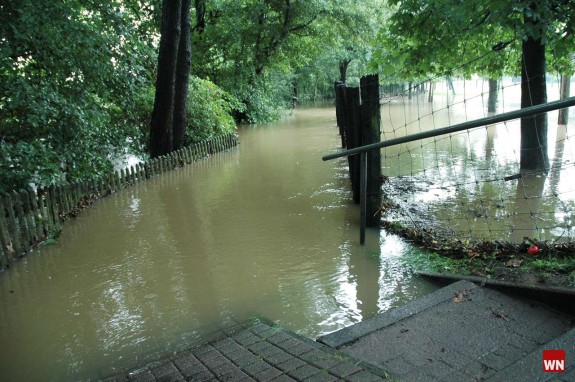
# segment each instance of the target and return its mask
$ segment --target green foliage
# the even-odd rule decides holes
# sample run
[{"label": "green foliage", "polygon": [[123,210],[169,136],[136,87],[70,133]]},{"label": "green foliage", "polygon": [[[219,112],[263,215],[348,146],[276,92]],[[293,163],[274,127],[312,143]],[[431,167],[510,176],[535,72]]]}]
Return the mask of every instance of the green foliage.
[{"label": "green foliage", "polygon": [[185,137],[185,145],[190,144],[212,136],[235,131],[236,125],[231,113],[234,110],[242,110],[242,106],[236,99],[226,92],[210,81],[201,79],[193,76],[190,79],[188,105],[188,127]]},{"label": "green foliage", "polygon": [[[150,118],[153,104],[161,7],[160,0],[64,1],[9,0],[0,3],[0,146],[1,191],[33,185],[45,186],[60,180],[94,179],[111,168],[111,160],[129,150],[135,154],[144,153],[148,142]],[[360,77],[371,52],[369,43],[385,9],[375,0],[361,2],[346,0],[336,2],[297,0],[287,2],[247,0],[202,0],[193,3],[205,5],[205,13],[192,12],[192,73],[199,77],[191,80],[191,84],[186,141],[193,142],[213,134],[235,129],[230,112],[239,120],[257,123],[279,118],[291,104],[293,95],[301,100],[314,99],[332,94],[333,83],[339,76],[340,63],[350,61],[351,77]]]},{"label": "green foliage", "polygon": [[575,273],[575,259],[571,257],[555,257],[551,256],[547,258],[535,259],[526,263],[527,268],[543,272],[566,273]]},{"label": "green foliage", "polygon": [[4,191],[29,185],[44,186],[59,180],[92,179],[111,169],[110,158],[123,151],[131,141],[137,148],[141,143],[138,126],[145,119],[137,108],[140,98],[139,89],[151,86],[153,75],[148,70],[150,59],[155,55],[153,46],[142,39],[146,34],[135,26],[145,27],[146,12],[130,13],[123,9],[132,5],[130,1],[116,2],[95,1],[87,3],[79,0],[48,2],[24,0],[4,3],[0,7],[0,76],[0,143],[2,147],[0,189]]},{"label": "green foliage", "polygon": [[219,0],[215,1],[202,1],[206,8],[205,13],[193,12],[196,23],[192,37],[193,49],[192,72],[202,78],[209,78],[238,99],[246,106],[244,111],[236,113],[237,118],[247,122],[258,123],[278,118],[295,96],[302,100],[316,98],[320,95],[333,94],[333,82],[339,78],[338,67],[341,60],[354,60],[360,65],[366,61],[370,51],[369,42],[374,34],[382,11],[378,1],[373,0],[361,2],[345,0],[335,2],[300,0],[286,2],[250,0]]},{"label": "green foliage", "polygon": [[[549,62],[561,73],[572,73],[572,56],[575,45],[572,20],[575,16],[573,8],[568,6],[569,0],[524,1],[506,0],[486,0],[455,2],[439,0],[391,0],[395,10],[386,26],[381,29],[376,40],[376,49],[370,67],[387,75],[409,80],[432,76],[445,76],[479,74],[497,78],[505,74],[517,75],[520,71],[521,42],[528,37],[540,38],[549,48]],[[540,27],[535,27],[533,21],[541,20]]]}]

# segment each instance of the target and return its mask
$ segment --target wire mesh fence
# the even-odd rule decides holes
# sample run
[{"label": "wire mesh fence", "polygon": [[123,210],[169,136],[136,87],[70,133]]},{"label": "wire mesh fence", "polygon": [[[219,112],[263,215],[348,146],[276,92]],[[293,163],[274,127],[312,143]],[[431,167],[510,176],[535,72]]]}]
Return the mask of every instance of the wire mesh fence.
[{"label": "wire mesh fence", "polygon": [[[442,239],[460,242],[503,243],[525,245],[534,241],[560,247],[566,243],[570,246],[575,240],[575,144],[574,123],[558,124],[558,112],[550,112],[547,117],[548,121],[546,152],[550,160],[547,170],[525,170],[521,168],[521,120],[515,120],[382,149],[382,165],[386,180],[384,190],[387,200],[382,209],[384,224],[389,228],[395,228],[432,246],[441,246]],[[500,81],[495,89],[489,87],[489,80],[475,76],[469,79],[436,78],[432,81],[409,86],[385,85],[381,86],[382,122],[382,140],[387,140],[489,116],[490,91],[496,91],[497,99],[495,104],[498,113],[520,109],[521,103],[521,79],[508,77]],[[548,101],[558,100],[560,94],[558,78],[549,77],[547,81]],[[387,83],[393,83],[394,78],[387,78]]]}]

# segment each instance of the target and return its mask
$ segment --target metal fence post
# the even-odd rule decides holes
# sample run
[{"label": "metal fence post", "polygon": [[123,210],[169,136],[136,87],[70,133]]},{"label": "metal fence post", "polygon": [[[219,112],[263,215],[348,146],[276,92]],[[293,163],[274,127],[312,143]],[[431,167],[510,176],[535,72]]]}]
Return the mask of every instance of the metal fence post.
[{"label": "metal fence post", "polygon": [[360,175],[360,243],[361,245],[365,244],[366,221],[367,197],[367,154],[366,150],[361,152]]}]

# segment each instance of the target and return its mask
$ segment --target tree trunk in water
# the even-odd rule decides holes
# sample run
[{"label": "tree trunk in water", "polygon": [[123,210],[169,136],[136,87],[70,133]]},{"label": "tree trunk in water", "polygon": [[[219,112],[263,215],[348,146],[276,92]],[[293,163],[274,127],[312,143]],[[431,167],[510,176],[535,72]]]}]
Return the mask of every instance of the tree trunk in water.
[{"label": "tree trunk in water", "polygon": [[488,106],[488,112],[490,113],[494,113],[497,111],[498,101],[499,84],[497,79],[489,79],[488,81],[489,85]]},{"label": "tree trunk in water", "polygon": [[162,20],[160,46],[158,62],[158,69],[155,98],[151,124],[149,150],[151,159],[153,158],[164,155],[172,151],[173,143],[172,127],[174,115],[174,105],[176,73],[180,32],[181,6],[181,0],[164,0],[162,6]]},{"label": "tree trunk in water", "polygon": [[[569,98],[570,94],[570,89],[571,77],[562,75],[561,77],[560,90],[560,99],[564,99]],[[559,125],[567,125],[569,117],[569,108],[559,109],[558,122]]]},{"label": "tree trunk in water", "polygon": [[[542,104],[547,102],[546,82],[546,74],[545,47],[540,39],[536,40],[530,37],[522,43],[522,62],[521,107],[524,108],[535,105]],[[549,160],[547,150],[547,113],[521,118],[521,140],[520,167],[521,171],[540,170],[547,170],[549,167]]]},{"label": "tree trunk in water", "polygon": [[189,75],[191,60],[190,23],[190,12],[191,0],[182,0],[182,8],[180,21],[181,29],[181,34],[179,40],[178,54],[177,58],[175,92],[174,100],[173,135],[173,150],[178,150],[182,148],[184,143],[184,138],[187,127],[187,103],[188,93]]},{"label": "tree trunk in water", "polygon": [[429,87],[428,102],[433,102],[433,98],[434,86],[435,84],[431,81],[429,81]]}]

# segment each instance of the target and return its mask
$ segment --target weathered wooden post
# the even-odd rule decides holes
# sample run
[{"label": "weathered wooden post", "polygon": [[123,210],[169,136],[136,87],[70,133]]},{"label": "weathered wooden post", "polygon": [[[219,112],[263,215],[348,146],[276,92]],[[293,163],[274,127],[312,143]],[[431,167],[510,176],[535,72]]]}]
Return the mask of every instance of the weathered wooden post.
[{"label": "weathered wooden post", "polygon": [[[380,142],[381,132],[380,124],[381,120],[379,96],[379,82],[378,75],[369,75],[361,78],[360,83],[362,104],[361,105],[361,145],[365,145]],[[367,151],[366,190],[366,223],[368,227],[374,227],[379,225],[380,221],[379,211],[381,204],[381,184],[382,174],[380,149]]]},{"label": "weathered wooden post", "polygon": [[346,147],[345,128],[345,105],[346,85],[340,81],[336,81],[334,85],[335,91],[336,113],[336,119],[339,130],[340,138],[341,136],[342,147]]},{"label": "weathered wooden post", "polygon": [[[361,119],[359,107],[359,88],[349,88],[349,87],[345,89],[346,93],[345,98],[345,130],[346,148],[351,149],[361,145],[360,130],[360,123]],[[352,185],[353,200],[356,204],[360,202],[360,161],[359,156],[356,155],[348,156],[349,171]]]}]

